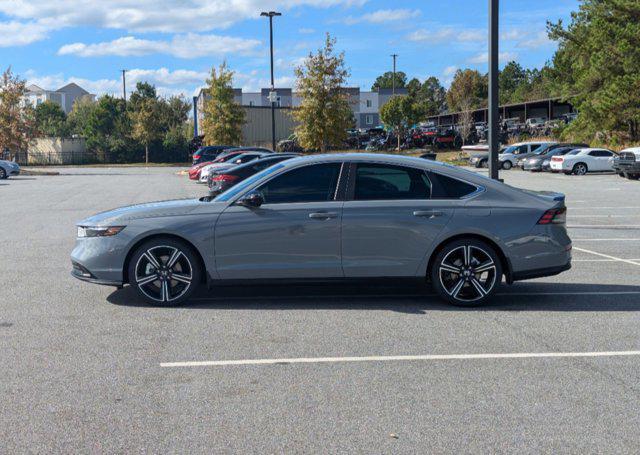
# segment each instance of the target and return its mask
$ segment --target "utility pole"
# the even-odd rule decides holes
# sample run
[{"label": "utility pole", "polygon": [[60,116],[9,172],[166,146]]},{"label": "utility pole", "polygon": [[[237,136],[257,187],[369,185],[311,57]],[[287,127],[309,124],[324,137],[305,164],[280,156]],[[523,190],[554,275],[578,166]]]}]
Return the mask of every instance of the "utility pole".
[{"label": "utility pole", "polygon": [[121,70],[122,74],[122,79],[123,95],[123,99],[125,103],[125,105],[127,100],[126,97],[126,71],[128,70],[123,69]]},{"label": "utility pole", "polygon": [[198,113],[197,106],[198,98],[197,96],[193,96],[193,106],[194,126],[194,137],[195,139],[198,135]]},{"label": "utility pole", "polygon": [[392,95],[395,95],[395,89],[396,69],[396,60],[398,56],[398,54],[392,54],[393,62],[393,67],[392,86]]},{"label": "utility pole", "polygon": [[499,69],[499,0],[489,0],[489,74],[488,127],[489,133],[488,137],[489,155],[489,174],[491,179],[499,180],[499,161],[498,157],[499,149],[499,93],[498,79]]},{"label": "utility pole", "polygon": [[273,16],[281,16],[281,13],[273,11],[261,12],[261,17],[269,17],[270,37],[270,60],[271,82],[271,90],[269,94],[269,99],[271,106],[272,137],[272,150],[276,151],[275,118],[275,104],[277,95],[275,91],[274,80],[274,62],[273,39]]}]

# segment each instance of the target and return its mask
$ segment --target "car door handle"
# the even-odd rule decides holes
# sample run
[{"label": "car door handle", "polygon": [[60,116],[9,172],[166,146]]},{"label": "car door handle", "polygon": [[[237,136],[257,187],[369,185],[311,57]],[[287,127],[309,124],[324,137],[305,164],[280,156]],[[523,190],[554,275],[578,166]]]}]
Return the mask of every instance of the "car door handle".
[{"label": "car door handle", "polygon": [[314,212],[309,214],[309,218],[314,219],[325,220],[335,218],[339,215],[335,212]]},{"label": "car door handle", "polygon": [[444,214],[443,212],[434,210],[415,210],[417,211],[413,211],[413,215],[417,217],[424,217],[433,218],[443,216]]}]

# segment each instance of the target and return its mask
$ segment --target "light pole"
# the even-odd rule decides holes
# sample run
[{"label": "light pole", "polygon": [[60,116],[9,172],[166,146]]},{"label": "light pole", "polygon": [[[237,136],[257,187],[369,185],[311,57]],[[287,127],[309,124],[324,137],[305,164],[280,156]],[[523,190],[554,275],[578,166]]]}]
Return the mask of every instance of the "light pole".
[{"label": "light pole", "polygon": [[393,67],[392,86],[392,95],[395,95],[395,89],[396,69],[396,60],[398,56],[398,54],[392,54],[393,62]]},{"label": "light pole", "polygon": [[488,84],[489,88],[488,111],[488,127],[489,133],[488,137],[489,153],[489,174],[492,179],[499,180],[499,161],[498,157],[499,149],[499,97],[498,93],[499,57],[499,0],[489,0],[489,79]]},{"label": "light pole", "polygon": [[273,16],[281,16],[281,13],[273,11],[268,12],[261,12],[260,16],[269,18],[270,36],[270,59],[271,81],[271,91],[269,95],[269,99],[271,104],[271,112],[272,134],[272,150],[275,151],[276,149],[275,126],[275,101],[276,93],[275,95],[274,76],[273,43]]},{"label": "light pole", "polygon": [[126,106],[126,71],[128,70],[123,69],[121,70],[122,74],[122,79],[123,95],[123,99]]}]

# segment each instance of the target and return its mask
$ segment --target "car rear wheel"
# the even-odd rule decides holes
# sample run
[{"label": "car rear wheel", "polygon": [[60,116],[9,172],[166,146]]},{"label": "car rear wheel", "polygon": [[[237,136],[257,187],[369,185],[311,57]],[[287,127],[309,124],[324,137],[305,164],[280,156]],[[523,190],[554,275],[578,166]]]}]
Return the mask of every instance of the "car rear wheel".
[{"label": "car rear wheel", "polygon": [[588,171],[587,165],[583,163],[579,163],[575,164],[571,172],[575,175],[585,175]]},{"label": "car rear wheel", "polygon": [[507,161],[502,162],[502,169],[506,170],[510,170],[512,167],[512,163],[510,161],[506,160]]},{"label": "car rear wheel", "polygon": [[502,269],[500,259],[494,249],[484,242],[474,239],[461,239],[446,245],[437,255],[431,268],[430,275],[432,285],[441,298],[454,305],[461,306],[475,306],[483,304],[494,294],[502,279]]},{"label": "car rear wheel", "polygon": [[128,270],[129,283],[146,302],[154,305],[167,306],[179,305],[189,299],[200,282],[202,272],[199,259],[195,252],[186,244],[177,240],[166,238],[156,238],[144,243],[134,253],[129,263]]}]

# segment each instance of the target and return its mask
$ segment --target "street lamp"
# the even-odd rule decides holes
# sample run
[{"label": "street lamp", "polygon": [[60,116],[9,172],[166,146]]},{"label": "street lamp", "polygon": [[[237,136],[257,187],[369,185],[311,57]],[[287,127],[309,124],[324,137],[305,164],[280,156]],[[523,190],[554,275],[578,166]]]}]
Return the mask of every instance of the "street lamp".
[{"label": "street lamp", "polygon": [[272,136],[272,150],[275,151],[276,150],[275,127],[275,106],[276,96],[274,82],[274,71],[273,48],[273,17],[277,16],[281,16],[281,13],[273,11],[267,12],[261,12],[260,17],[269,17],[270,37],[270,58],[271,80],[271,91],[269,94],[269,98],[271,105]]}]

